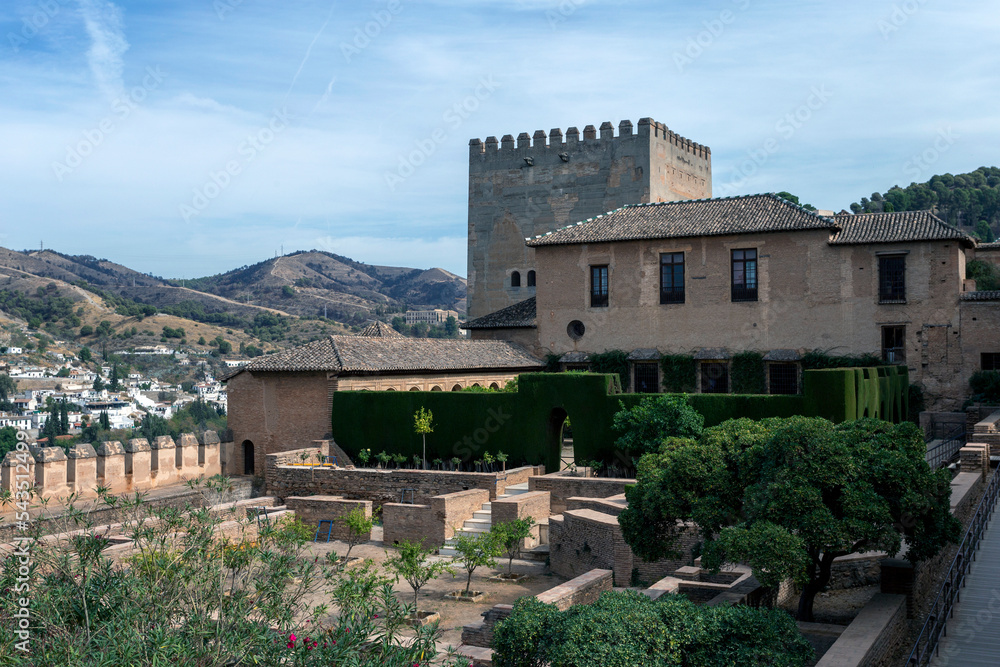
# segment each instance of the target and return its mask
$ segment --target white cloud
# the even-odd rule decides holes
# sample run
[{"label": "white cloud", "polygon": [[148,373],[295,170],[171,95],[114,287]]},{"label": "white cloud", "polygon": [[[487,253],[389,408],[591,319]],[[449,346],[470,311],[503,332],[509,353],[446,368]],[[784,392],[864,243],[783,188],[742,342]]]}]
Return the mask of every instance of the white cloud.
[{"label": "white cloud", "polygon": [[87,32],[91,40],[91,45],[87,53],[87,60],[92,73],[101,91],[110,99],[119,94],[123,87],[122,77],[124,66],[123,57],[129,46],[124,34],[124,23],[121,9],[106,0],[79,0],[81,12]]}]

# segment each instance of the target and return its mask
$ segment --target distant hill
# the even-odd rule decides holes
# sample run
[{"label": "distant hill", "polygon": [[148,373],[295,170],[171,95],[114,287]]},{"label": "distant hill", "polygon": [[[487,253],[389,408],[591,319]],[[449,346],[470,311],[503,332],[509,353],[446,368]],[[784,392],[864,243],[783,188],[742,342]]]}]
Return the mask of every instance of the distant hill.
[{"label": "distant hill", "polygon": [[33,329],[43,328],[50,334],[92,346],[98,334],[80,334],[82,328],[97,331],[102,321],[110,324],[98,338],[118,345],[137,334],[159,337],[163,328],[185,332],[189,346],[204,338],[207,344],[220,335],[238,346],[267,349],[299,344],[323,335],[358,329],[373,318],[388,320],[406,308],[445,308],[465,312],[466,280],[441,269],[418,269],[369,265],[329,253],[314,251],[294,253],[218,275],[187,281],[164,280],[104,259],[69,255],[49,250],[18,252],[0,247],[0,313],[25,321]]},{"label": "distant hill", "polygon": [[184,281],[183,285],[199,291],[225,297],[240,302],[249,302],[306,317],[327,316],[338,321],[352,322],[400,311],[404,306],[411,309],[442,308],[465,312],[466,279],[439,268],[425,270],[408,268],[367,265],[332,253],[312,250],[289,254],[214,276]]},{"label": "distant hill", "polygon": [[884,193],[873,192],[870,198],[865,197],[850,206],[855,213],[921,210],[931,210],[942,219],[986,241],[991,241],[1000,236],[1000,167],[982,167],[972,172],[956,175],[946,174],[933,176],[925,183],[912,183],[904,188],[894,186]]}]

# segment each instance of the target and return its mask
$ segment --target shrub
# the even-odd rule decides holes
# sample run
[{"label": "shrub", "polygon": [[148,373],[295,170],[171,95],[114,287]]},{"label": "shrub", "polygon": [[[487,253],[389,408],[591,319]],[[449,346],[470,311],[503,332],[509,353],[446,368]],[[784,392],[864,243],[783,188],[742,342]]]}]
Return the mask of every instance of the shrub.
[{"label": "shrub", "polygon": [[458,559],[467,572],[467,582],[464,591],[468,595],[471,584],[471,578],[475,570],[480,566],[495,567],[497,557],[501,554],[496,534],[491,532],[474,535],[459,533],[455,536],[454,548],[459,554]]},{"label": "shrub", "polygon": [[766,371],[763,356],[755,352],[742,352],[734,355],[732,360],[731,377],[733,394],[766,394]]},{"label": "shrub", "polygon": [[613,421],[613,429],[622,434],[616,441],[616,446],[628,452],[634,456],[657,451],[663,439],[670,436],[683,437],[697,437],[701,435],[705,418],[691,407],[686,396],[668,395],[642,397],[640,403],[628,409],[623,402],[619,402],[620,410],[615,415]]},{"label": "shrub", "polygon": [[502,554],[508,558],[507,576],[512,575],[512,562],[520,553],[522,541],[531,536],[531,529],[535,522],[532,517],[521,518],[493,525],[490,531],[497,543]]},{"label": "shrub", "polygon": [[427,582],[445,572],[453,573],[453,570],[449,564],[443,561],[428,562],[428,557],[434,550],[424,548],[421,543],[405,541],[399,542],[397,554],[386,559],[386,566],[396,573],[397,579],[402,578],[410,585],[414,592],[413,611],[417,612],[418,595],[420,590]]},{"label": "shrub", "polygon": [[977,371],[970,377],[969,384],[973,395],[971,399],[975,402],[980,402],[990,404],[996,404],[1000,403],[1000,371]]},{"label": "shrub", "polygon": [[630,387],[630,373],[629,368],[628,353],[620,350],[612,350],[601,353],[589,354],[589,370],[594,373],[600,373],[617,374],[620,380],[622,387]]},{"label": "shrub", "polygon": [[689,355],[663,355],[660,361],[663,390],[669,393],[690,393],[696,390],[697,367],[695,359]]},{"label": "shrub", "polygon": [[369,535],[373,527],[373,519],[367,515],[362,507],[356,506],[341,519],[349,531],[347,536],[348,549],[344,557],[345,560],[349,559],[351,550],[367,536]]},{"label": "shrub", "polygon": [[515,603],[511,616],[497,624],[494,635],[494,664],[500,667],[627,667],[635,665],[672,665],[688,667],[715,667],[721,665],[763,665],[798,667],[808,664],[814,651],[799,633],[795,623],[785,612],[741,606],[706,607],[695,605],[682,596],[666,595],[654,601],[635,591],[608,591],[591,605],[578,605],[562,612],[533,598],[523,598]]}]

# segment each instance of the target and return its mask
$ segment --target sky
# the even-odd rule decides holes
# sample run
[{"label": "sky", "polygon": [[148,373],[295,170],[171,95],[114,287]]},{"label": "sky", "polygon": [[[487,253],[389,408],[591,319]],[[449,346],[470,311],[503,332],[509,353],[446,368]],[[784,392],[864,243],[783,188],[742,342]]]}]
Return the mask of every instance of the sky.
[{"label": "sky", "polygon": [[320,249],[369,263],[466,272],[468,140],[600,123],[652,117],[683,136],[712,147],[714,196],[787,191],[820,208],[838,211],[871,192],[1000,163],[1000,0],[803,1],[399,0],[345,1],[185,0],[133,2],[100,0],[3,0],[0,20],[0,245],[17,250],[44,248],[104,258],[165,278],[189,278],[215,274],[296,250]]}]

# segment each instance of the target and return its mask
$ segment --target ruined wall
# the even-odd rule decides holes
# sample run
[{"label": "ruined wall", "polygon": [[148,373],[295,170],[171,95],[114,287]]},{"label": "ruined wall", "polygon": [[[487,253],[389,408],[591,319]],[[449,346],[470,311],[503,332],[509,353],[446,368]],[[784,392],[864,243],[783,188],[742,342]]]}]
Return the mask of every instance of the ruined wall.
[{"label": "ruined wall", "polygon": [[[599,132],[592,124],[584,127],[582,139],[578,128],[570,127],[564,136],[561,129],[520,134],[516,141],[512,135],[470,141],[468,244],[468,311],[470,319],[481,316],[535,295],[535,287],[527,287],[527,271],[536,270],[534,250],[524,246],[524,239],[630,204],[712,197],[711,149],[675,134],[662,124],[642,117],[635,132],[631,120],[620,121],[617,138],[611,122],[602,123]],[[516,269],[522,276],[521,287],[511,287],[510,275]]]}]

